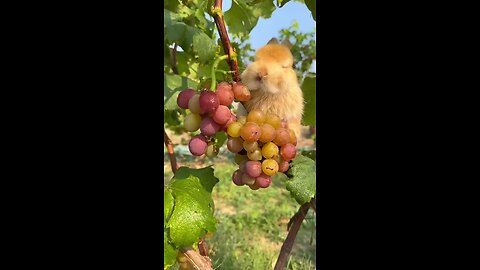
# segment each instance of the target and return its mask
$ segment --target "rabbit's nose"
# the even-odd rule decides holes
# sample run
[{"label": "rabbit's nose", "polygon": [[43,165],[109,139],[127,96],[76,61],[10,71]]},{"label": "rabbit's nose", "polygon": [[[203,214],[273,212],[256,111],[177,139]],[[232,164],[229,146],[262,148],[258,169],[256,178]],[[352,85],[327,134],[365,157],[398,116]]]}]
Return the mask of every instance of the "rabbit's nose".
[{"label": "rabbit's nose", "polygon": [[260,81],[261,80],[268,75],[267,72],[259,72],[258,74],[257,72],[257,77],[256,79]]}]

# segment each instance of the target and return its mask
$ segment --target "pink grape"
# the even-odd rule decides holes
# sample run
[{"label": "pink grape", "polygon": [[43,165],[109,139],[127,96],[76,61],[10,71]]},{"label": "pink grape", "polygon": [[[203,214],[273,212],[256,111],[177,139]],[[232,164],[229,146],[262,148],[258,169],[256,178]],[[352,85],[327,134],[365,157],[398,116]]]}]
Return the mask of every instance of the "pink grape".
[{"label": "pink grape", "polygon": [[280,154],[283,159],[283,160],[288,161],[293,159],[296,155],[296,149],[294,145],[289,143],[288,143],[280,147]]},{"label": "pink grape", "polygon": [[284,172],[288,171],[289,167],[289,162],[282,159],[281,158],[279,164],[278,162],[279,167],[278,171],[280,172]]},{"label": "pink grape", "polygon": [[251,177],[255,178],[261,175],[262,171],[262,165],[260,161],[247,161],[245,165],[245,169],[247,174]]},{"label": "pink grape", "polygon": [[225,124],[229,120],[231,119],[232,114],[230,110],[227,106],[221,105],[220,104],[213,114],[213,120],[217,123],[221,125]]},{"label": "pink grape", "polygon": [[231,137],[229,137],[227,141],[227,147],[229,151],[233,153],[237,153],[243,150],[243,139],[240,137],[235,138]]},{"label": "pink grape", "polygon": [[180,108],[185,109],[187,109],[190,98],[194,95],[195,95],[195,90],[191,89],[186,89],[182,91],[181,91],[178,96],[177,99],[177,104]]},{"label": "pink grape", "polygon": [[263,173],[261,173],[257,178],[256,176],[255,183],[256,185],[262,188],[266,188],[270,186],[272,182],[271,176],[269,176]]},{"label": "pink grape", "polygon": [[233,93],[231,84],[230,84],[226,82],[222,82],[217,85],[217,87],[216,92],[215,92],[218,97],[219,101],[219,104],[222,105],[228,106],[231,105],[234,99],[234,93]]},{"label": "pink grape", "polygon": [[204,113],[212,113],[218,108],[219,104],[218,97],[214,92],[206,90],[205,90],[201,92],[199,100],[201,112]]},{"label": "pink grape", "polygon": [[255,183],[255,178],[251,177],[246,173],[242,174],[242,183],[243,183],[247,185],[251,185]]},{"label": "pink grape", "polygon": [[231,114],[231,116],[227,122],[228,123],[226,123],[220,128],[224,131],[227,132],[228,128],[228,124],[229,125],[237,120],[236,116],[233,114]]},{"label": "pink grape", "polygon": [[204,154],[206,152],[207,148],[207,139],[202,135],[193,136],[189,143],[189,149],[192,154],[196,156],[200,156]]},{"label": "pink grape", "polygon": [[216,123],[213,119],[209,117],[205,117],[202,121],[200,125],[200,130],[203,135],[208,136],[212,136],[216,134],[219,130],[220,129],[220,125]]},{"label": "pink grape", "polygon": [[232,180],[235,185],[240,186],[244,185],[242,181],[242,172],[240,170],[236,170],[233,174],[232,176]]}]

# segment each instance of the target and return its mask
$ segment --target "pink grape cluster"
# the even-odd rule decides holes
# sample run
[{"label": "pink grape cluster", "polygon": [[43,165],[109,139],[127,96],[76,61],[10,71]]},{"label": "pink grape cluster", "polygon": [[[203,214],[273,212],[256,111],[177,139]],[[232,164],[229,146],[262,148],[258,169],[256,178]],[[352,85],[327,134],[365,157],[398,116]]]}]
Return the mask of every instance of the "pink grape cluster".
[{"label": "pink grape cluster", "polygon": [[297,139],[293,130],[289,129],[287,123],[274,114],[266,114],[258,110],[251,110],[246,117],[241,115],[236,121],[228,125],[227,132],[228,136],[227,147],[231,153],[236,153],[235,162],[239,165],[239,169],[234,172],[232,178],[233,182],[238,186],[247,185],[253,190],[270,187],[272,181],[272,177],[278,172],[286,172],[289,168],[289,161],[293,159],[296,155],[296,149]]},{"label": "pink grape cluster", "polygon": [[236,98],[239,101],[247,101],[251,98],[250,91],[242,83],[234,83],[233,85],[227,82],[222,82],[217,85],[216,92],[205,89],[199,92],[189,88],[180,92],[177,99],[177,105],[183,109],[189,109],[190,112],[185,116],[184,123],[185,129],[190,132],[194,132],[200,129],[201,134],[192,137],[189,143],[189,151],[196,156],[200,156],[205,155],[212,158],[218,154],[218,147],[215,142],[214,137],[217,133],[222,131],[226,132],[228,125],[236,121],[236,117],[231,111],[229,107]]}]

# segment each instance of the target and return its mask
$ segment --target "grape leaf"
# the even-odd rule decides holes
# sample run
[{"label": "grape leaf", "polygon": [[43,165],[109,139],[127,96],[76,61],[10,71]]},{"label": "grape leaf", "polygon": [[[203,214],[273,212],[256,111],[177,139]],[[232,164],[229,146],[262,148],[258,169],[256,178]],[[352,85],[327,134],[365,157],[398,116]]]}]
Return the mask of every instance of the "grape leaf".
[{"label": "grape leaf", "polygon": [[166,231],[164,229],[164,269],[166,269],[170,266],[174,264],[176,260],[177,250],[177,249],[173,247],[169,242],[168,244],[168,236]]},{"label": "grape leaf", "polygon": [[228,31],[232,36],[236,36],[240,38],[246,37],[255,26],[257,24],[259,17],[265,18],[269,18],[275,9],[274,1],[254,1],[246,4],[246,1],[238,0],[232,0],[232,5],[230,9],[224,13],[225,22],[228,27]]},{"label": "grape leaf", "polygon": [[316,0],[305,0],[305,3],[308,9],[311,11],[313,19],[316,21]]},{"label": "grape leaf", "polygon": [[179,108],[176,101],[179,93],[179,91],[186,89],[184,88],[189,88],[196,89],[198,83],[188,78],[183,76],[175,75],[164,74],[164,110],[173,110]]},{"label": "grape leaf", "polygon": [[164,189],[164,224],[168,221],[173,210],[174,204],[174,200],[172,195],[168,190]]},{"label": "grape leaf", "polygon": [[190,26],[180,21],[180,16],[168,10],[164,9],[164,28],[165,34],[164,38],[171,43],[175,42],[185,51],[189,51],[193,50],[199,57],[200,62],[203,63],[210,61],[214,58],[216,49],[216,44],[210,37],[201,30],[195,27]]},{"label": "grape leaf", "polygon": [[225,132],[221,131],[216,134],[217,144],[218,148],[222,147],[226,140],[227,140],[227,136]]},{"label": "grape leaf", "polygon": [[306,125],[312,125],[312,126],[316,125],[316,77],[306,76],[302,84],[301,89],[302,89],[304,94],[305,106],[303,118],[303,124]]},{"label": "grape leaf", "polygon": [[316,166],[315,162],[311,159],[307,157],[301,155],[297,155],[297,157],[290,163],[290,167],[286,174],[289,178],[286,182],[286,188],[290,193],[293,198],[301,205],[302,205],[308,202],[315,196],[316,192]]},{"label": "grape leaf", "polygon": [[214,203],[211,194],[212,189],[219,180],[213,175],[213,168],[209,167],[201,169],[193,169],[182,167],[178,169],[168,187],[175,200],[175,204],[174,209],[167,223],[166,227],[169,231],[168,236],[176,247],[191,246],[195,243],[208,232],[215,232],[215,228],[216,220],[213,214],[214,210]]},{"label": "grape leaf", "polygon": [[277,6],[280,8],[284,6],[284,5],[290,1],[291,0],[277,0]]}]

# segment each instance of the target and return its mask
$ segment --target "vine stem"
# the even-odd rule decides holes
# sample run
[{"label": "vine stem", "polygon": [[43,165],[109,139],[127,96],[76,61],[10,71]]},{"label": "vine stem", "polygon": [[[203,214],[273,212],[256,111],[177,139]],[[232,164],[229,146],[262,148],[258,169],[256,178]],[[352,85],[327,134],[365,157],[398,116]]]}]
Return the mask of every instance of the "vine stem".
[{"label": "vine stem", "polygon": [[216,87],[216,76],[215,71],[217,67],[220,62],[220,61],[228,59],[229,57],[228,55],[224,55],[219,57],[214,61],[211,72],[211,77],[212,83],[211,81],[211,86],[210,90],[213,91],[215,91]]},{"label": "vine stem", "polygon": [[213,7],[210,6],[208,10],[211,16],[213,16],[216,25],[219,33],[223,48],[225,54],[229,56],[227,61],[229,65],[230,69],[233,73],[232,75],[235,82],[239,82],[240,80],[239,72],[238,67],[237,56],[234,49],[231,44],[226,28],[222,10],[222,0],[216,0]]},{"label": "vine stem", "polygon": [[164,142],[167,148],[167,152],[168,152],[172,170],[173,173],[175,174],[178,168],[178,166],[175,155],[174,151],[174,147],[172,142],[170,138],[168,136],[164,127]]},{"label": "vine stem", "polygon": [[292,217],[291,222],[291,226],[287,236],[281,248],[279,256],[275,265],[274,270],[280,270],[284,269],[286,262],[287,264],[288,257],[291,252],[297,234],[306,215],[308,211],[311,206],[311,202],[307,202],[300,207],[296,214]]},{"label": "vine stem", "polygon": [[185,256],[188,260],[191,265],[197,270],[213,270],[211,260],[208,256],[203,256],[198,253],[193,249],[190,247],[184,247],[180,249],[181,251]]}]

